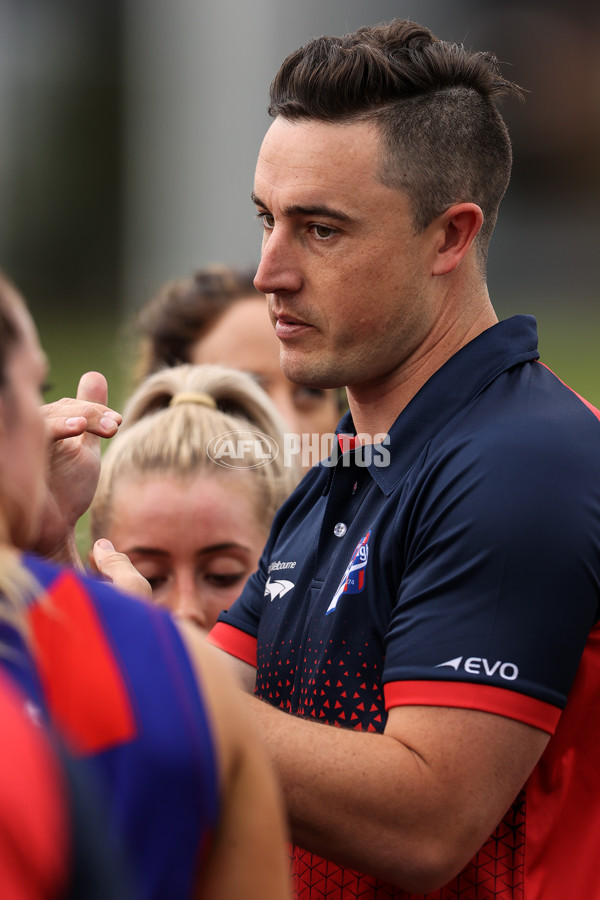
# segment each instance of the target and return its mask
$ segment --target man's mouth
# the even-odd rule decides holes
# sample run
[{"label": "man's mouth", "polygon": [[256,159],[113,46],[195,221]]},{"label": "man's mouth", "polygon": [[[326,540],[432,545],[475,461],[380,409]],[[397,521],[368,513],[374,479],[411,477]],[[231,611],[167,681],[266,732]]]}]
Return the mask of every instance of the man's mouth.
[{"label": "man's mouth", "polygon": [[283,340],[295,337],[307,329],[311,327],[308,323],[295,316],[283,313],[275,314],[275,330],[277,337]]},{"label": "man's mouth", "polygon": [[284,325],[305,325],[308,324],[297,317],[292,315],[284,314],[276,314],[276,321],[281,323]]}]

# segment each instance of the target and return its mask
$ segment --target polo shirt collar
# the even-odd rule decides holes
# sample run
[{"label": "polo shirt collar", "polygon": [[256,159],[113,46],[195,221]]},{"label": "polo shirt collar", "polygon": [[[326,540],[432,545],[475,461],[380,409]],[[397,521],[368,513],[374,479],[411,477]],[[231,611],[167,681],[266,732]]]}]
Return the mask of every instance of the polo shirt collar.
[{"label": "polo shirt collar", "polygon": [[[373,462],[368,466],[369,472],[384,494],[390,494],[420,451],[457,413],[501,373],[518,364],[539,358],[536,320],[532,315],[518,315],[498,323],[483,332],[462,348],[431,376],[400,414],[390,429],[387,447],[390,453],[389,466],[377,467]],[[339,423],[337,434],[356,434],[349,411]]]}]

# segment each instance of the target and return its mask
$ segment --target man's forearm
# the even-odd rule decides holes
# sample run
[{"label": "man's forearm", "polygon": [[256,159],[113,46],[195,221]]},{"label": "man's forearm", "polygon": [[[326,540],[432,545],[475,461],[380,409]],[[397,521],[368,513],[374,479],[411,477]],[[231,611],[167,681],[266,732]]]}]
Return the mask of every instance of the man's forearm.
[{"label": "man's forearm", "polygon": [[393,709],[384,735],[339,728],[289,714],[249,695],[252,714],[282,785],[294,842],[306,849],[344,865],[371,874],[415,893],[426,893],[445,884],[465,866],[491,834],[518,793],[547,743],[548,735],[519,722],[472,710],[410,707]]},{"label": "man's forearm", "polygon": [[[420,758],[407,747],[386,735],[345,730],[291,715],[253,697],[247,697],[260,733],[282,785],[294,842],[306,849],[344,865],[373,874],[408,890],[429,890],[431,877],[437,883],[432,860],[443,858],[444,854],[435,850],[440,828],[431,824],[439,821],[432,774]],[[424,875],[427,879],[427,888],[422,888]]]}]

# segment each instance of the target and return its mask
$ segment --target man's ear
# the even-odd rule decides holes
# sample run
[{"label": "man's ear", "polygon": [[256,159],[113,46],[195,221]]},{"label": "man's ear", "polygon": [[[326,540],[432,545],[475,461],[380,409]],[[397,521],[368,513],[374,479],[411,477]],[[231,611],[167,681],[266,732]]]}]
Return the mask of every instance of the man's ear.
[{"label": "man's ear", "polygon": [[439,241],[432,271],[432,275],[444,275],[454,271],[462,261],[470,249],[483,223],[483,212],[479,206],[471,202],[456,204],[450,207],[438,218],[437,223],[439,231]]}]

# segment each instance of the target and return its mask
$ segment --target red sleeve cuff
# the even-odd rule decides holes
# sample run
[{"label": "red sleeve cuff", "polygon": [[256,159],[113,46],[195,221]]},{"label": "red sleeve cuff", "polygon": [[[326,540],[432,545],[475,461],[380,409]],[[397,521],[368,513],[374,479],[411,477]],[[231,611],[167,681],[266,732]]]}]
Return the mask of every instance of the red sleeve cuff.
[{"label": "red sleeve cuff", "polygon": [[551,734],[555,731],[561,713],[560,709],[550,704],[517,692],[492,686],[444,681],[403,681],[384,684],[385,709],[405,705],[440,706],[473,709],[492,713],[523,722]]},{"label": "red sleeve cuff", "polygon": [[210,631],[206,639],[210,643],[256,668],[257,666],[257,639],[254,637],[224,622],[217,622]]}]

